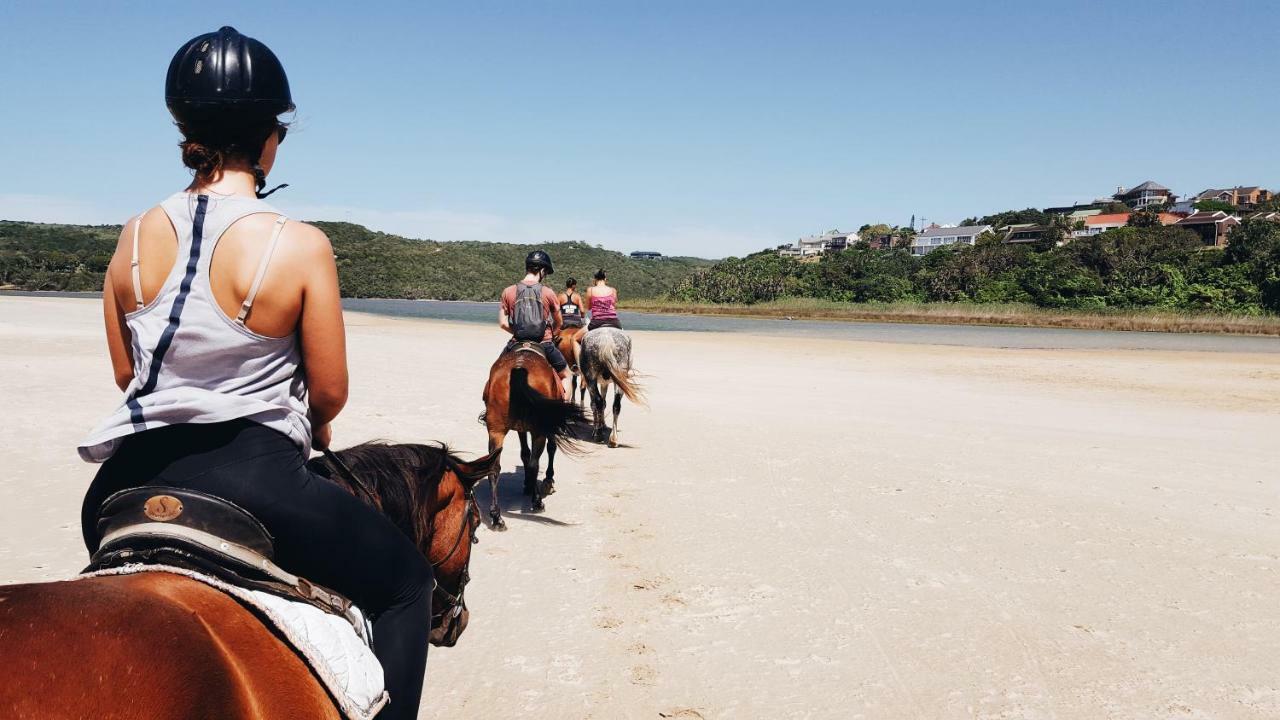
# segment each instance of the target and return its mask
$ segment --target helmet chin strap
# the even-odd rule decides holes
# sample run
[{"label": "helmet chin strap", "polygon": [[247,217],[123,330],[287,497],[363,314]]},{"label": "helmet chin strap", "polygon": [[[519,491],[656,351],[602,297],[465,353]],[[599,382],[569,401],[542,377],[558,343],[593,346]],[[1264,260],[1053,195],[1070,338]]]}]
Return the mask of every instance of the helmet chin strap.
[{"label": "helmet chin strap", "polygon": [[258,199],[264,199],[278,190],[290,186],[286,183],[281,184],[264,193],[262,191],[266,184],[266,178],[265,173],[259,164],[255,163],[252,169],[254,174],[256,187],[255,194]]}]

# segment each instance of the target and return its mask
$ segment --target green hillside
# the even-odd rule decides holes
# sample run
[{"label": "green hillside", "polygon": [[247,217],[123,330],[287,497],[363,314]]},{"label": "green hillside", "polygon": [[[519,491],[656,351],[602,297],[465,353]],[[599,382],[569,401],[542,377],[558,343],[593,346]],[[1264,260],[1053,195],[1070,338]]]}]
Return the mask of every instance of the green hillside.
[{"label": "green hillside", "polygon": [[[315,222],[329,235],[337,255],[343,296],[459,300],[495,300],[502,289],[523,274],[523,258],[532,247],[505,243],[421,241],[369,230],[363,226],[339,222]],[[104,274],[120,231],[120,226],[83,226],[0,221],[0,288],[55,291],[91,291],[101,289]],[[557,271],[553,278],[558,288],[568,276],[576,276],[582,285],[597,268],[604,267],[625,298],[655,298],[671,290],[696,269],[709,266],[712,262],[691,258],[674,258],[663,261],[636,261],[623,254],[578,243],[555,243],[542,246],[553,256]]]}]

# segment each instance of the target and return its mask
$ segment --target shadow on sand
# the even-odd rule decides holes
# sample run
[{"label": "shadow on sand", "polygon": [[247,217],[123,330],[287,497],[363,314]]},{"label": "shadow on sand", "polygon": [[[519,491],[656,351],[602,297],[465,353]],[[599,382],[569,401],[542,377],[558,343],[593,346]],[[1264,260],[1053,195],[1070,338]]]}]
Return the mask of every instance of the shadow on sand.
[{"label": "shadow on sand", "polygon": [[[578,524],[558,520],[548,516],[544,513],[534,513],[530,511],[529,498],[523,494],[524,478],[524,467],[518,470],[499,474],[498,502],[504,519],[512,519],[560,527],[572,527]],[[480,482],[475,489],[475,496],[482,513],[486,527],[493,529],[488,517],[488,510],[491,505],[490,483],[486,480]],[[545,502],[550,506],[555,496],[550,496]]]},{"label": "shadow on sand", "polygon": [[[575,423],[573,436],[576,441],[584,445],[608,449],[608,438],[612,428],[606,424],[597,439],[594,426],[589,423]],[[634,446],[620,441],[617,448],[633,449],[637,446]]]}]

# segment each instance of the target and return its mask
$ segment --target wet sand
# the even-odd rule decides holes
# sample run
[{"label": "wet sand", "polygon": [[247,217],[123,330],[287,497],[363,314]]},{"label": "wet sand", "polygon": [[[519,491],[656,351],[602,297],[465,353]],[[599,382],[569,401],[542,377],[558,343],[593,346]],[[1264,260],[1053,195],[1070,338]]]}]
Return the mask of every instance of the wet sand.
[{"label": "wet sand", "polygon": [[[1272,354],[976,348],[733,334],[636,332],[636,361],[650,393],[651,408],[623,407],[622,448],[560,458],[556,493],[541,516],[521,512],[515,449],[503,459],[509,532],[481,531],[468,592],[473,621],[458,647],[431,652],[424,717],[702,718],[1272,718],[1280,716],[1280,486],[1275,467],[1280,455],[1280,361]],[[98,305],[89,300],[3,297],[0,306],[0,395],[7,409],[0,427],[0,583],[66,578],[84,563],[78,528],[79,499],[95,468],[77,460],[74,444],[119,400],[102,344]],[[497,330],[477,325],[349,314],[353,400],[335,426],[338,446],[373,438],[446,441],[462,452],[484,450],[479,397],[489,363],[502,342]]]}]

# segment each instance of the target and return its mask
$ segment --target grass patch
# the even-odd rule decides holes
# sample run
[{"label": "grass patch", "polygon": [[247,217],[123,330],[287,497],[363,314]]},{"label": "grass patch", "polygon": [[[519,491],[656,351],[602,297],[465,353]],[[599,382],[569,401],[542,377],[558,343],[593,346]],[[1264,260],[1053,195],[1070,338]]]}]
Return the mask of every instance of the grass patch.
[{"label": "grass patch", "polygon": [[937,303],[873,303],[859,304],[800,298],[787,298],[775,301],[750,305],[677,302],[668,300],[632,300],[621,303],[623,309],[641,312],[816,320],[1068,328],[1075,329],[1280,336],[1280,317],[1185,313],[1150,310],[1120,310],[1088,311],[1056,310],[1021,304]]}]

